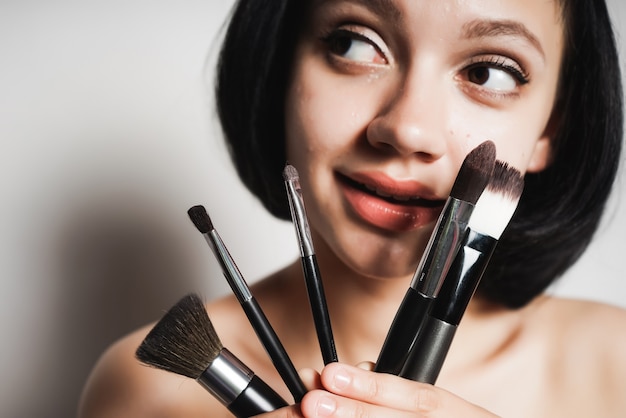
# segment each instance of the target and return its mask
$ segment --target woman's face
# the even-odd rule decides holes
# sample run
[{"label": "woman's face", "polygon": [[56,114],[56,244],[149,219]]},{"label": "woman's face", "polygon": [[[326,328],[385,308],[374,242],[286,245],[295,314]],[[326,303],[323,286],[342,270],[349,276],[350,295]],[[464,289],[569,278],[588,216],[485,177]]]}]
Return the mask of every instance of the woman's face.
[{"label": "woman's face", "polygon": [[313,0],[298,46],[286,104],[287,159],[298,169],[307,211],[318,249],[323,245],[354,271],[370,277],[401,277],[412,274],[465,156],[485,139],[495,142],[498,157],[524,172],[542,170],[549,160],[550,116],[555,98],[563,41],[563,31],[558,2],[541,0]]}]

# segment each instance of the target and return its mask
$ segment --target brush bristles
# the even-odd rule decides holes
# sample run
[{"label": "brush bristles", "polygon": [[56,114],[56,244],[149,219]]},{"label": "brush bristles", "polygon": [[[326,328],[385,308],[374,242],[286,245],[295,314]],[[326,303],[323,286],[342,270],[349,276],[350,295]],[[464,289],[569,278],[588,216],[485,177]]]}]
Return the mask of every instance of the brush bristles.
[{"label": "brush bristles", "polygon": [[450,196],[454,198],[474,204],[476,203],[487,184],[492,174],[496,156],[496,149],[493,141],[485,141],[474,149],[468,154],[463,162],[451,191]]},{"label": "brush bristles", "polygon": [[136,357],[145,364],[164,370],[196,379],[201,375],[219,354],[223,347],[200,298],[193,293],[183,298],[167,312],[163,318],[154,326],[136,351]]},{"label": "brush bristles", "polygon": [[284,168],[283,173],[283,177],[285,181],[292,181],[297,180],[299,179],[299,175],[297,169],[293,166],[289,164],[287,164]]},{"label": "brush bristles", "polygon": [[187,212],[191,220],[197,229],[202,233],[207,233],[214,229],[212,222],[204,206],[200,205],[197,205],[190,208]]},{"label": "brush bristles", "polygon": [[524,187],[524,180],[520,171],[501,161],[496,161],[491,179],[477,202],[469,221],[469,227],[473,230],[486,234],[498,239],[508,224],[516,209]]}]

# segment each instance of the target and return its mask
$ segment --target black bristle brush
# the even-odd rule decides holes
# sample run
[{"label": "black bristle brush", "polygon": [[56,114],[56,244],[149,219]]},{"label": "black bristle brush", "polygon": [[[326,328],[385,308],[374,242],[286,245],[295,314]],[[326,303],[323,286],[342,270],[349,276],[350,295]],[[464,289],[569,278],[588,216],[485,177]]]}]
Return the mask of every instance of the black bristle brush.
[{"label": "black bristle brush", "polygon": [[223,346],[212,324],[200,297],[191,293],[183,298],[167,312],[164,316],[150,331],[136,351],[136,357],[144,364],[194,379],[224,405],[237,417],[244,418],[275,410],[287,406],[287,402],[232,353]]},{"label": "black bristle brush", "polygon": [[494,170],[492,178],[479,199],[469,221],[468,230],[444,280],[441,288],[429,314],[425,320],[402,370],[400,376],[421,382],[434,384],[440,372],[458,326],[487,266],[501,235],[509,223],[516,209],[524,187],[523,176],[518,170],[501,161],[497,161]]},{"label": "black bristle brush", "polygon": [[251,292],[246,282],[214,226],[205,208],[201,205],[196,205],[188,210],[189,217],[198,230],[205,238],[222,269],[223,273],[235,296],[238,300],[255,332],[271,359],[276,369],[292,394],[296,403],[300,402],[307,390],[292,362],[265,314]]},{"label": "black bristle brush", "polygon": [[315,253],[306,213],[297,169],[290,164],[286,164],[283,175],[290,207],[291,215],[300,249],[301,260],[307,292],[324,364],[338,361],[335,344],[322,281]]},{"label": "black bristle brush", "polygon": [[438,220],[416,271],[391,325],[374,368],[375,371],[399,375],[424,319],[430,310],[432,302],[436,297],[446,273],[465,233],[468,221],[476,203],[492,175],[496,153],[495,144],[490,141],[485,141],[470,152],[463,161],[443,210]]}]

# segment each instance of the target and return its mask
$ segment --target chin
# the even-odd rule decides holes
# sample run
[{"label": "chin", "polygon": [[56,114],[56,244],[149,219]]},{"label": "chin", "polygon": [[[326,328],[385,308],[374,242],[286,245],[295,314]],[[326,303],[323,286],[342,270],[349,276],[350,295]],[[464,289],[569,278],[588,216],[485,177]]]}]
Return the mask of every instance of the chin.
[{"label": "chin", "polygon": [[348,255],[344,250],[337,253],[343,264],[357,275],[373,279],[381,280],[404,279],[412,277],[418,264],[421,251],[407,250],[415,245],[409,245],[403,246],[396,243],[386,245],[382,245],[380,249],[366,246],[350,246],[356,250],[351,250]]},{"label": "chin", "polygon": [[414,273],[417,266],[417,262],[414,268],[405,268],[407,267],[398,268],[395,266],[390,265],[384,266],[378,266],[374,269],[371,265],[366,267],[361,270],[360,274],[365,277],[376,280],[382,280],[386,281],[393,280],[410,280]]},{"label": "chin", "polygon": [[379,280],[402,279],[411,278],[414,274],[431,233],[434,225],[404,234],[390,233],[386,234],[382,231],[359,223],[347,217],[336,216],[329,218],[335,221],[330,223],[326,217],[316,224],[324,226],[320,229],[312,230],[318,253],[323,253],[332,260],[333,258],[341,264],[350,272],[356,275]]}]

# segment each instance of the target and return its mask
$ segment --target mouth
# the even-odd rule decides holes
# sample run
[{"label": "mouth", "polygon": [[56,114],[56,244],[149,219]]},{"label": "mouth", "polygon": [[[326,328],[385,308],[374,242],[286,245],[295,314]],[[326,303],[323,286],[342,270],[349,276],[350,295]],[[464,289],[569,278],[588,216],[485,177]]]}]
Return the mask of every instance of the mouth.
[{"label": "mouth", "polygon": [[371,225],[388,230],[398,232],[410,231],[426,225],[436,220],[445,203],[445,200],[434,198],[420,185],[414,181],[399,182],[379,174],[353,174],[349,177],[338,173],[337,178],[347,202],[357,216]]},{"label": "mouth", "polygon": [[420,196],[417,187],[393,185],[389,182],[374,181],[370,179],[362,179],[363,181],[351,178],[341,174],[337,174],[340,181],[350,187],[378,198],[392,204],[410,206],[421,206],[429,208],[436,208],[445,205],[445,200],[439,199],[431,199]]}]

